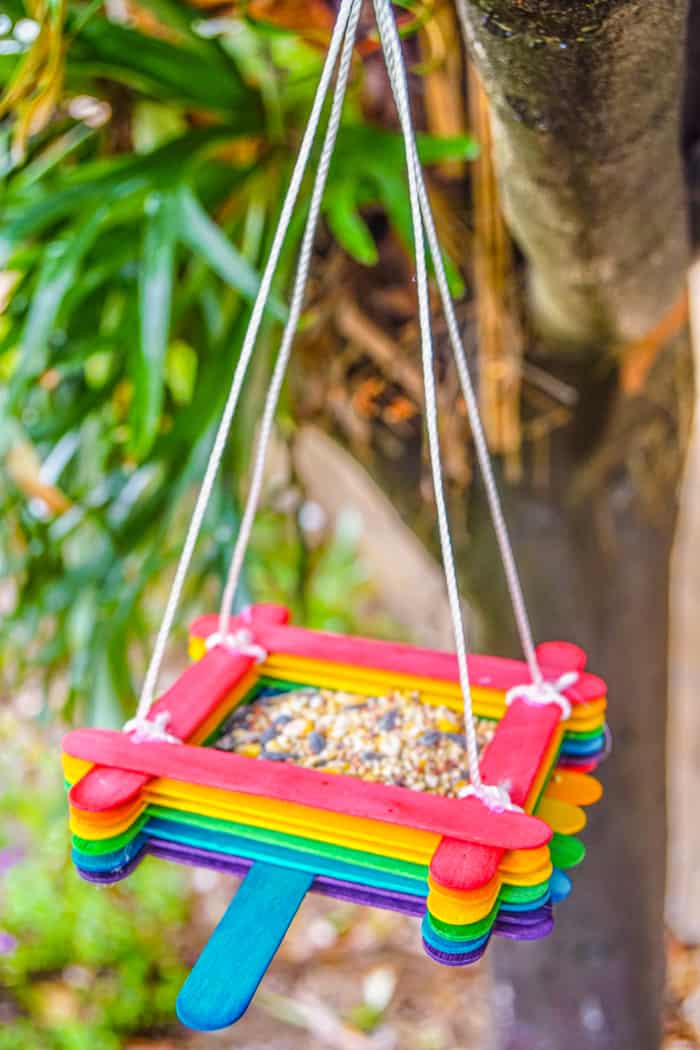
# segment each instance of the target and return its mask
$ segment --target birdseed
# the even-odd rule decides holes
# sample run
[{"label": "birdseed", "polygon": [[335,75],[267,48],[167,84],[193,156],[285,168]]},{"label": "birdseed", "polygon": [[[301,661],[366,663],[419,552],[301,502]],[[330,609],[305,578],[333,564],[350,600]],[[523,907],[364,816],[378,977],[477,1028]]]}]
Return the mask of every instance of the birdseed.
[{"label": "birdseed", "polygon": [[[446,796],[455,796],[469,782],[463,715],[445,706],[424,703],[417,692],[392,691],[384,695],[367,697],[356,694],[309,687],[273,694],[267,689],[247,704],[235,710],[225,723],[214,747],[248,756],[288,762],[322,771],[356,776],[367,781],[396,785]],[[474,718],[479,754],[493,737],[496,723],[488,719]]]}]

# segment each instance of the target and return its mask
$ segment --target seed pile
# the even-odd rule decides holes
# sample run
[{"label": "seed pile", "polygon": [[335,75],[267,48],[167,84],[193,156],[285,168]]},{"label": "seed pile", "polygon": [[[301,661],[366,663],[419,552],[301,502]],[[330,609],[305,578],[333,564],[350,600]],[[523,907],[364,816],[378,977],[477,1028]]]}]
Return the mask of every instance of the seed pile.
[{"label": "seed pile", "polygon": [[[248,756],[288,762],[329,772],[353,775],[365,780],[402,786],[454,797],[468,782],[467,761],[463,717],[446,707],[422,703],[417,692],[392,691],[386,695],[369,697],[343,692],[305,687],[284,693],[262,692],[251,702],[235,710],[224,726],[215,747]],[[493,737],[496,724],[490,720],[474,718],[480,752]]]}]

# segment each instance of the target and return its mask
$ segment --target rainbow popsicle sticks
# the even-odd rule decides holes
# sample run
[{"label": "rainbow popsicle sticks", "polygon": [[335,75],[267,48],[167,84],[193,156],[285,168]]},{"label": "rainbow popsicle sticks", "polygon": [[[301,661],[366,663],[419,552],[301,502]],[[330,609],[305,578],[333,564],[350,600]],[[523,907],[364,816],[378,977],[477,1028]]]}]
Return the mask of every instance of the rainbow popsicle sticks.
[{"label": "rainbow popsicle sticks", "polygon": [[564,642],[539,646],[538,659],[548,681],[575,670],[578,678],[566,691],[572,715],[562,723],[560,707],[516,700],[506,708],[505,692],[530,680],[525,663],[490,657],[469,657],[475,715],[495,722],[492,736],[479,762],[485,783],[507,784],[511,797],[524,811],[493,811],[474,798],[450,797],[207,746],[237,706],[254,701],[261,691],[282,693],[299,684],[371,697],[388,688],[418,693],[421,702],[462,711],[455,656],[396,644],[339,636],[290,626],[285,608],[257,605],[231,622],[231,631],[246,630],[249,644],[240,651],[206,641],[217,633],[217,617],[202,617],[192,626],[190,647],[194,663],[154,705],[148,717],[161,719],[178,742],[139,741],[124,733],[93,729],[69,732],[63,745],[75,863],[83,878],[104,883],[124,878],[146,854],[244,876],[244,881],[180,993],[177,1011],[185,1024],[206,1030],[230,1025],[244,1012],[307,891],[311,890],[343,899],[399,911],[421,918],[424,947],[430,957],[446,965],[464,965],[481,957],[493,933],[523,940],[544,936],[553,928],[552,905],[567,896],[571,885],[565,871],[583,860],[584,848],[576,835],[586,823],[583,808],[601,797],[598,782],[589,775],[605,749],[605,685],[586,671],[583,651]]}]

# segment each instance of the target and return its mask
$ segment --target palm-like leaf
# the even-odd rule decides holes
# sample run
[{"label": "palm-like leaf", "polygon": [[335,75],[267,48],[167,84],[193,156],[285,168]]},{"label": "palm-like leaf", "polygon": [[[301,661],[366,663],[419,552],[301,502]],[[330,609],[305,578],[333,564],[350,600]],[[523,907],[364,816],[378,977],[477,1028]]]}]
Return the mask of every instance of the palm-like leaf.
[{"label": "palm-like leaf", "polygon": [[[28,661],[50,673],[67,662],[70,698],[88,700],[96,717],[131,703],[130,657],[149,636],[153,611],[148,585],[171,567],[235,362],[288,175],[289,160],[308,108],[321,56],[292,34],[239,22],[240,34],[202,35],[194,30],[198,13],[173,0],[144,0],[150,23],[116,24],[95,4],[73,0],[65,8],[52,2],[52,31],[64,57],[56,108],[33,123],[24,114],[33,99],[30,70],[45,60],[43,39],[33,52],[0,58],[0,75],[14,124],[5,140],[4,189],[0,206],[0,265],[15,275],[7,307],[0,317],[0,374],[8,383],[0,404],[0,432],[8,482],[0,489],[0,574],[15,576],[18,591],[15,607],[0,629],[9,659],[18,671]],[[361,215],[367,203],[382,204],[404,239],[408,232],[398,137],[360,122],[355,105],[341,132],[326,203],[330,226],[345,249],[365,263],[375,261],[374,243]],[[253,437],[239,426],[233,435],[194,569],[189,597],[219,573],[237,524],[236,486]],[[284,280],[295,248],[291,241],[261,339],[284,317]],[[298,542],[293,536],[270,546],[292,576],[299,571]],[[474,144],[462,139],[449,144],[423,143],[433,159],[469,155]],[[13,470],[7,452],[28,447],[35,476]],[[134,149],[135,127],[148,149]],[[52,504],[39,497],[50,490],[56,494]],[[23,12],[12,0],[12,18]]]}]

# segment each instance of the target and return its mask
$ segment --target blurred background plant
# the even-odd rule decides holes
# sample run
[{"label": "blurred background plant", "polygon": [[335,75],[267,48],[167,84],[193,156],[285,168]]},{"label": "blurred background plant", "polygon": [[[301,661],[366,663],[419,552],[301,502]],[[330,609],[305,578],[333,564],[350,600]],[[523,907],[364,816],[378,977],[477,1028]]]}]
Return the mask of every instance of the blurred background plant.
[{"label": "blurred background plant", "polygon": [[182,960],[183,927],[189,910],[187,882],[182,870],[172,865],[142,864],[128,883],[102,893],[79,882],[72,867],[69,841],[65,833],[65,801],[58,764],[39,761],[46,743],[29,727],[21,728],[5,715],[0,721],[0,743],[5,757],[2,764],[3,790],[0,800],[0,1049],[5,1050],[117,1050],[128,1032],[157,1029],[171,1022],[175,995],[186,973]]},{"label": "blurred background plant", "polygon": [[[14,683],[40,673],[49,710],[114,723],[129,712],[165,579],[173,564],[237,355],[294,153],[311,101],[332,11],[325,3],[311,4],[297,32],[286,8],[263,4],[201,11],[174,0],[99,3],[70,0],[8,1],[0,18],[0,79],[5,87],[0,130],[1,211],[0,458],[2,465],[0,562],[7,585],[0,639],[4,676]],[[312,558],[303,531],[302,496],[281,498],[258,528],[248,580],[248,596],[285,598],[313,624],[351,628],[357,588],[366,586],[344,538],[322,533]],[[343,252],[364,265],[377,262],[377,247],[366,217],[368,207],[384,214],[400,243],[409,239],[399,137],[366,118],[362,102],[363,74],[358,60],[325,204],[328,227]],[[239,484],[244,477],[275,334],[285,313],[284,294],[304,215],[302,206],[288,241],[254,366],[213,498],[182,613],[211,602],[236,530]],[[447,139],[423,136],[423,158],[434,162],[472,157],[476,145],[467,134]],[[280,433],[293,439],[292,406],[287,402],[280,413]]]},{"label": "blurred background plant", "polygon": [[[134,695],[236,359],[320,67],[333,11],[330,3],[268,4],[189,6],[177,1],[7,0],[0,14],[0,179],[0,666],[7,702],[0,725],[0,1050],[114,1050],[136,1033],[150,1045],[172,1046],[175,993],[214,916],[200,917],[196,881],[177,868],[149,861],[125,883],[99,891],[80,882],[72,872],[57,737],[66,721],[118,724],[133,711]],[[395,635],[397,629],[377,607],[369,571],[358,554],[358,526],[351,514],[332,520],[309,494],[294,467],[295,413],[291,389],[282,404],[270,471],[241,598],[286,602],[299,622],[331,629]],[[371,33],[363,33],[327,194],[321,251],[362,267],[378,262],[377,228],[404,250],[410,243],[399,138],[366,100],[363,57],[374,49]],[[305,211],[301,206],[288,240],[248,384],[213,497],[181,611],[180,635],[189,615],[213,607],[238,523],[238,504]],[[359,1046],[360,1030],[380,1027],[396,978],[384,960],[366,995],[347,1003],[347,1026],[329,1011],[272,993],[266,1009],[280,1023],[308,1029],[334,1045]],[[388,930],[403,930],[368,912],[359,928],[352,909],[340,908],[321,920],[318,903],[307,910],[304,958],[282,989],[289,991],[317,952],[349,938],[348,973],[385,948]],[[461,134],[421,137],[424,160],[442,163],[475,156],[474,140]],[[320,307],[312,300],[304,325],[314,327]],[[408,10],[407,32],[422,24]],[[223,907],[207,882],[204,897]]]}]

